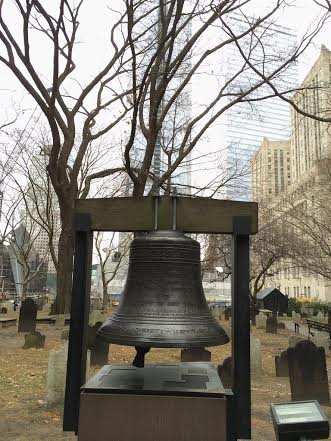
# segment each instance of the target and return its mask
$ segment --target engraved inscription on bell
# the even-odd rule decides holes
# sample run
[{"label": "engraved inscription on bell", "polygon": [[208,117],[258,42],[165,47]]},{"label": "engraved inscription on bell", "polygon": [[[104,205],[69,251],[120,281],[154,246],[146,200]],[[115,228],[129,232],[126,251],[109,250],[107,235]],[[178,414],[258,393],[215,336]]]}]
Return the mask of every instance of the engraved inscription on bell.
[{"label": "engraved inscription on bell", "polygon": [[120,303],[113,315],[102,325],[98,332],[101,337],[112,343],[136,346],[161,347],[202,347],[224,344],[229,341],[225,332],[212,315],[207,305],[202,286],[200,267],[200,246],[198,242],[177,231],[167,231],[157,230],[133,240],[130,249],[129,267],[127,279]]}]

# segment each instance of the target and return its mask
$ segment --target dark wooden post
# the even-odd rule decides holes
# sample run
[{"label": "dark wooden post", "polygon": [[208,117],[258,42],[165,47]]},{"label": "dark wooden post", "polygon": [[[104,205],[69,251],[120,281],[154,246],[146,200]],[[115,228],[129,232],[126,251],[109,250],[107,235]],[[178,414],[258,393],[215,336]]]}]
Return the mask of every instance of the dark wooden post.
[{"label": "dark wooden post", "polygon": [[75,219],[75,242],[74,265],[72,295],[69,341],[66,384],[63,424],[63,431],[78,431],[78,425],[80,398],[80,388],[85,383],[86,369],[87,343],[87,332],[90,298],[91,272],[93,237],[93,233],[90,227],[90,216],[87,214],[78,214]]},{"label": "dark wooden post", "polygon": [[251,408],[250,385],[250,312],[249,289],[249,234],[251,234],[251,221],[250,217],[243,216],[241,217],[234,217],[232,246],[232,265],[231,284],[232,306],[232,388],[234,395],[234,407],[236,435],[236,439],[251,439]]}]

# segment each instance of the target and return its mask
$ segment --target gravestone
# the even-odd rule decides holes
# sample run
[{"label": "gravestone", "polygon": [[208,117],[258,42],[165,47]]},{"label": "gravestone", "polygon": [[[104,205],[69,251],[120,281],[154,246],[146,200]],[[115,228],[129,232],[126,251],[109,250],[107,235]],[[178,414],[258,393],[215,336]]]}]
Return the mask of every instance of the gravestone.
[{"label": "gravestone", "polygon": [[8,311],[6,307],[1,307],[0,312],[2,314],[7,314]]},{"label": "gravestone", "polygon": [[268,316],[266,322],[266,333],[278,334],[277,333],[277,317],[275,316]]},{"label": "gravestone", "polygon": [[323,347],[326,355],[330,355],[330,350],[329,337],[328,335],[323,333],[317,332],[311,340],[312,340],[314,344],[318,347]]},{"label": "gravestone", "polygon": [[97,332],[102,324],[101,322],[97,322],[94,326],[88,326],[88,348],[91,352],[91,366],[98,365],[104,365],[108,363],[109,343],[103,340],[97,336]]},{"label": "gravestone", "polygon": [[[63,403],[64,399],[66,380],[67,361],[68,355],[68,342],[65,342],[64,347],[56,351],[52,349],[49,353],[48,363],[47,380],[47,395],[46,400],[48,405],[52,405],[56,404]],[[86,379],[88,379],[88,375],[90,363],[90,351],[87,351],[86,372]]]},{"label": "gravestone", "polygon": [[295,319],[297,318],[297,314],[296,311],[292,310],[292,318]]},{"label": "gravestone", "polygon": [[262,364],[261,349],[261,345],[260,341],[250,334],[250,361],[251,371],[254,372],[261,372],[262,370]]},{"label": "gravestone", "polygon": [[266,329],[266,325],[267,317],[266,315],[260,312],[257,316],[256,314],[256,329]]},{"label": "gravestone", "polygon": [[289,347],[294,347],[295,345],[301,341],[306,340],[306,338],[302,336],[295,335],[291,335],[289,338]]},{"label": "gravestone", "polygon": [[56,315],[56,302],[54,301],[50,306],[49,315]]},{"label": "gravestone", "polygon": [[69,340],[69,329],[63,329],[61,332],[61,340],[65,340],[65,341]]},{"label": "gravestone", "polygon": [[283,351],[282,351],[280,355],[275,356],[275,364],[276,376],[279,377],[289,377],[288,359],[288,355],[287,350]]},{"label": "gravestone", "polygon": [[59,315],[57,315],[55,321],[55,327],[64,327],[65,325],[65,315],[63,314]]},{"label": "gravestone", "polygon": [[309,340],[305,340],[296,344],[295,348],[288,348],[288,362],[292,401],[317,400],[323,404],[329,405],[330,401],[326,363],[325,352],[323,347],[317,348],[313,342]]},{"label": "gravestone", "polygon": [[211,360],[211,352],[207,350],[203,347],[197,347],[195,348],[182,349],[181,352],[181,362],[190,362],[201,361],[210,362]]},{"label": "gravestone", "polygon": [[218,365],[217,370],[218,370],[218,374],[225,389],[231,389],[232,387],[232,361],[231,357],[232,356],[228,357],[223,361],[222,365]]},{"label": "gravestone", "polygon": [[35,331],[25,335],[25,342],[22,348],[25,349],[35,348],[39,349],[40,348],[44,348],[45,342],[45,335],[42,335],[39,331]]},{"label": "gravestone", "polygon": [[325,317],[322,311],[318,311],[317,315],[315,317],[316,320],[319,321],[323,322]]},{"label": "gravestone", "polygon": [[94,326],[97,322],[103,323],[107,318],[108,317],[99,310],[93,310],[89,316],[89,324],[90,326]]},{"label": "gravestone", "polygon": [[36,328],[37,307],[36,306],[35,302],[30,298],[26,298],[22,303],[20,310],[18,328],[18,332],[34,332]]},{"label": "gravestone", "polygon": [[231,316],[231,308],[228,307],[224,309],[224,317],[227,322]]}]

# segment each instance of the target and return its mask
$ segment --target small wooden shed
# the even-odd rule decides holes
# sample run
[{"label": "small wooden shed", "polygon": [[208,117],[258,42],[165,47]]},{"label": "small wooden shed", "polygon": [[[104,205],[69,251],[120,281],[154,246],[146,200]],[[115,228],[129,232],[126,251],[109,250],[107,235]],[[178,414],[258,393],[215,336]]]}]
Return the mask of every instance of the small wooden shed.
[{"label": "small wooden shed", "polygon": [[279,289],[275,288],[266,288],[257,293],[257,305],[259,309],[266,309],[270,310],[274,313],[280,313],[286,314],[288,311],[288,296],[284,295]]}]

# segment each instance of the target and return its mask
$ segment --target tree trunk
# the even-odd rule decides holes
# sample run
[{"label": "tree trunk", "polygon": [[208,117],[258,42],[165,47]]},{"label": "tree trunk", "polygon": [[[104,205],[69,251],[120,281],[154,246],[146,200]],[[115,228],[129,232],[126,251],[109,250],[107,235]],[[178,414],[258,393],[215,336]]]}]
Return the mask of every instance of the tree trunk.
[{"label": "tree trunk", "polygon": [[58,314],[69,313],[71,306],[72,274],[73,272],[73,262],[74,234],[72,221],[73,217],[71,212],[66,212],[66,216],[62,216],[62,228],[58,245],[58,257],[57,280],[57,288],[55,312]]},{"label": "tree trunk", "polygon": [[108,304],[109,300],[108,289],[107,284],[104,284],[103,282],[103,296],[102,309],[107,309]]}]

